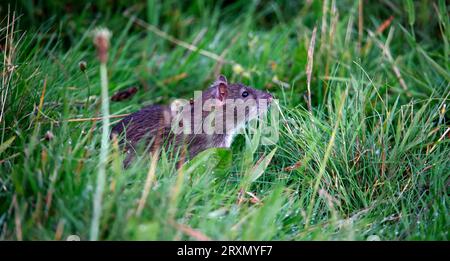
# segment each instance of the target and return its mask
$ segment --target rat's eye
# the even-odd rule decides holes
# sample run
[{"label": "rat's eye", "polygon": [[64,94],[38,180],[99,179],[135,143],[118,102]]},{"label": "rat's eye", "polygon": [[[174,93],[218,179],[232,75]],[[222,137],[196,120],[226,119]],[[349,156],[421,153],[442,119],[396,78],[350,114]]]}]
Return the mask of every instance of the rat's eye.
[{"label": "rat's eye", "polygon": [[246,91],[245,91],[241,93],[243,94],[241,95],[244,97],[246,97],[250,94]]}]

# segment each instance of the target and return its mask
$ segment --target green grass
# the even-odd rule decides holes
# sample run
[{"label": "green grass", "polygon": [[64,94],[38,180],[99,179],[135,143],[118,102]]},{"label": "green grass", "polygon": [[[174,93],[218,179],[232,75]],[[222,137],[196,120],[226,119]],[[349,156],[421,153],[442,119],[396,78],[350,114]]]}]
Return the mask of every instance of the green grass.
[{"label": "green grass", "polygon": [[[95,7],[82,3],[66,5],[56,1],[26,1],[10,6],[21,15],[15,25],[13,54],[5,46],[8,7],[0,5],[2,57],[11,58],[11,63],[1,63],[2,79],[1,91],[6,100],[0,125],[0,240],[64,240],[73,233],[85,240],[89,239],[100,158],[101,121],[67,121],[71,119],[101,117],[100,65],[96,58],[91,32],[96,26],[105,26],[113,32],[108,63],[109,95],[130,86],[138,86],[139,92],[129,100],[110,103],[110,114],[115,115],[133,112],[148,104],[167,103],[174,98],[190,98],[195,90],[207,88],[218,69],[232,81],[239,81],[272,92],[279,101],[281,110],[280,137],[276,145],[262,146],[258,136],[236,138],[230,151],[214,151],[179,171],[169,151],[154,159],[157,165],[151,167],[151,156],[144,153],[130,169],[121,168],[122,155],[115,144],[110,143],[98,238],[102,240],[195,240],[207,237],[216,240],[365,240],[374,234],[383,240],[449,240],[449,176],[450,172],[449,119],[450,70],[449,49],[450,28],[447,3],[443,1],[399,1],[391,4],[363,2],[364,15],[359,36],[358,1],[314,1],[310,4],[298,4],[293,1],[238,1],[232,4],[200,0],[179,6],[176,1],[149,1],[145,4],[101,1]],[[127,7],[129,14],[155,26],[169,35],[225,58],[229,62],[222,65],[198,51],[190,51],[136,24],[122,13]],[[317,30],[311,81],[312,111],[308,113],[306,71],[308,47],[314,25]],[[377,28],[392,15],[394,21],[382,32],[376,33]],[[78,66],[80,61],[87,61],[87,69],[83,73]],[[254,194],[261,202],[255,204],[247,192]],[[49,141],[45,138],[48,131],[54,135]],[[236,70],[235,63],[240,64],[245,71]],[[384,45],[392,58],[382,53]],[[281,86],[275,77],[289,85]],[[150,188],[142,198],[147,183]]]}]

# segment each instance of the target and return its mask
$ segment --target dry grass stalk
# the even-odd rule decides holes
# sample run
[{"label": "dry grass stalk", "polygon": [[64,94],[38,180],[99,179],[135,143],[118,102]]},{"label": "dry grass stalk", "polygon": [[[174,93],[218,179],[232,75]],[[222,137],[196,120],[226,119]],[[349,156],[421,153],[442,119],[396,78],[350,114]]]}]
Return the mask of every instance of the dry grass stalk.
[{"label": "dry grass stalk", "polygon": [[332,10],[330,20],[330,24],[329,39],[328,37],[329,43],[327,47],[327,54],[325,70],[325,77],[327,78],[329,75],[329,66],[331,58],[331,53],[333,49],[334,38],[336,31],[337,24],[339,15],[337,11],[336,5],[335,1],[332,1]]},{"label": "dry grass stalk", "polygon": [[430,153],[433,152],[437,145],[439,143],[445,138],[448,133],[450,133],[450,127],[448,127],[438,140],[433,146],[430,150],[429,154]]},{"label": "dry grass stalk", "polygon": [[42,92],[40,98],[40,100],[38,108],[38,113],[36,117],[36,121],[37,123],[42,112],[42,108],[44,103],[45,93],[46,93],[47,81],[47,75],[44,80]]},{"label": "dry grass stalk", "polygon": [[150,167],[148,171],[147,176],[142,194],[141,198],[140,198],[136,212],[136,216],[140,216],[142,213],[151,188],[155,178],[156,168],[158,162],[159,156],[159,152],[155,152],[152,154]]},{"label": "dry grass stalk", "polygon": [[65,224],[64,219],[60,219],[57,225],[57,228],[56,228],[54,240],[57,241],[61,240],[64,230],[64,226]]},{"label": "dry grass stalk", "polygon": [[322,9],[322,13],[321,32],[321,41],[320,52],[321,54],[325,45],[326,34],[327,28],[327,23],[328,5],[328,0],[324,0],[323,3]]},{"label": "dry grass stalk", "polygon": [[361,55],[362,42],[363,34],[363,0],[359,0],[358,9],[358,45],[357,44],[358,51]]},{"label": "dry grass stalk", "polygon": [[345,46],[348,46],[349,42],[350,42],[351,36],[353,30],[354,22],[354,17],[353,13],[351,13],[349,18],[346,30],[345,38],[344,42]]},{"label": "dry grass stalk", "polygon": [[185,72],[183,72],[183,73],[169,77],[169,78],[162,80],[163,84],[168,84],[172,83],[177,82],[188,77],[188,74]]},{"label": "dry grass stalk", "polygon": [[[92,121],[96,121],[104,119],[104,117],[93,117],[91,118],[80,118],[68,119],[67,122],[77,122]],[[111,119],[118,118],[122,118],[127,116],[130,115],[129,113],[127,114],[111,115],[107,118]]]},{"label": "dry grass stalk", "polygon": [[1,90],[0,95],[0,104],[1,108],[0,111],[0,123],[2,122],[4,115],[5,108],[8,95],[9,88],[13,73],[16,67],[14,64],[15,52],[15,46],[14,39],[16,17],[14,11],[11,18],[11,13],[8,6],[7,24],[5,30],[6,30],[4,51],[3,62],[2,80],[1,81],[2,84],[0,90]]},{"label": "dry grass stalk", "polygon": [[312,110],[311,103],[311,87],[310,89],[311,81],[311,77],[313,65],[314,46],[315,46],[316,35],[317,27],[314,27],[311,38],[308,50],[308,58],[306,71],[307,79],[308,105],[308,109],[311,113]]},{"label": "dry grass stalk", "polygon": [[20,215],[20,211],[19,206],[17,202],[17,196],[15,193],[12,200],[13,207],[14,205],[15,219],[15,225],[16,237],[18,241],[22,241],[23,240],[22,231],[21,219]]}]

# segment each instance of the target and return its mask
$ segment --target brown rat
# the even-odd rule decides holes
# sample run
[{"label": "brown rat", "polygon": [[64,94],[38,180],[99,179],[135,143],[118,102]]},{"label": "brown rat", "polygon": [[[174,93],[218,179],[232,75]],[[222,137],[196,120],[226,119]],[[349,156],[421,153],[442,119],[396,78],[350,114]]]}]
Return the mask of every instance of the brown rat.
[{"label": "brown rat", "polygon": [[122,142],[128,154],[124,162],[126,168],[134,157],[137,145],[142,144],[149,147],[151,151],[163,146],[173,145],[177,149],[184,146],[187,150],[187,157],[192,157],[204,150],[215,147],[230,147],[233,138],[240,128],[244,127],[246,122],[265,112],[272,99],[272,95],[266,92],[249,87],[239,83],[229,83],[224,75],[220,75],[210,87],[193,100],[183,102],[179,100],[171,105],[150,105],[126,117],[112,128],[112,133],[123,136]]}]

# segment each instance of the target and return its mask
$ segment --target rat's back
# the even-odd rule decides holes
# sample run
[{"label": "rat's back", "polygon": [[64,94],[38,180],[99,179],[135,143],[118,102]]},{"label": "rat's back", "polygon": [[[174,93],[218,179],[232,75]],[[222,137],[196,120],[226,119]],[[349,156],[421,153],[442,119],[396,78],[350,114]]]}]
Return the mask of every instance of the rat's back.
[{"label": "rat's back", "polygon": [[123,139],[128,143],[134,145],[146,136],[150,136],[147,138],[152,138],[151,136],[156,134],[162,131],[167,128],[170,128],[170,110],[168,106],[156,105],[150,105],[136,112],[131,114],[126,117],[116,125],[112,128],[112,134],[123,135]]}]

